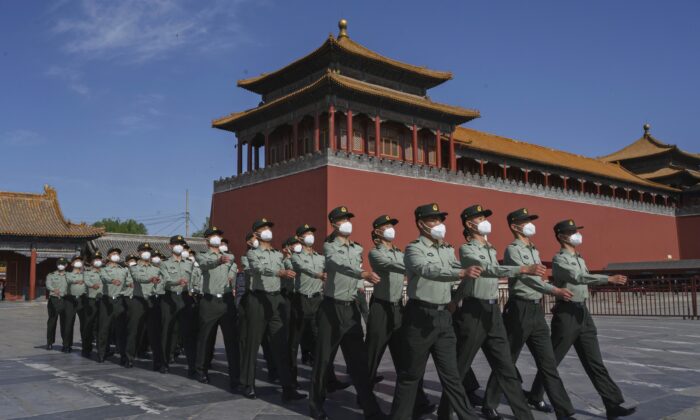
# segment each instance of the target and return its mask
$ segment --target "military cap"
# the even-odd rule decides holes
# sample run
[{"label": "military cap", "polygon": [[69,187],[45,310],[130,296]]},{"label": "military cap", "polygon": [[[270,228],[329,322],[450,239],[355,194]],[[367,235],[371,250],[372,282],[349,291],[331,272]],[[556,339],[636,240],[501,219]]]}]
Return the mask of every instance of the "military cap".
[{"label": "military cap", "polygon": [[138,257],[134,254],[129,254],[125,260],[125,261],[129,262],[127,261],[134,260],[138,260]]},{"label": "military cap", "polygon": [[229,244],[229,240],[225,238],[224,238],[221,240],[222,244],[227,244],[227,245]]},{"label": "military cap", "polygon": [[555,234],[573,232],[583,228],[583,226],[577,226],[573,219],[568,219],[559,222],[554,225],[554,230]]},{"label": "military cap", "polygon": [[245,240],[248,241],[254,237],[254,233],[252,232],[248,232],[246,235]]},{"label": "military cap", "polygon": [[74,256],[73,256],[71,260],[71,262],[75,261],[76,260],[83,260],[82,256],[79,254]]},{"label": "military cap", "polygon": [[430,203],[432,204],[427,204],[419,206],[415,209],[414,214],[416,220],[428,217],[432,217],[437,216],[443,219],[449,214],[441,211],[437,203]]},{"label": "military cap", "polygon": [[328,215],[328,218],[330,222],[334,222],[336,220],[343,218],[353,218],[354,214],[350,212],[349,211],[346,206],[335,207]]},{"label": "military cap", "polygon": [[93,262],[95,260],[99,260],[103,258],[102,253],[100,251],[96,251],[93,256],[92,258]]},{"label": "military cap", "polygon": [[287,247],[300,242],[297,237],[291,237],[284,241],[283,247]]},{"label": "military cap", "polygon": [[298,236],[302,236],[304,233],[309,232],[315,232],[316,230],[316,228],[309,226],[311,225],[305,224],[301,226],[299,226],[296,230],[296,235]]},{"label": "military cap", "polygon": [[373,221],[372,225],[374,229],[376,229],[384,225],[389,224],[394,225],[398,224],[398,220],[389,216],[390,215],[381,215]]},{"label": "military cap", "polygon": [[119,248],[117,247],[113,247],[109,249],[107,253],[108,255],[113,253],[115,252],[121,254],[122,252],[123,251]]},{"label": "military cap", "polygon": [[204,237],[209,237],[215,235],[223,235],[224,232],[216,227],[217,226],[213,226],[205,230],[204,235]]},{"label": "military cap", "polygon": [[508,224],[510,224],[521,221],[534,220],[538,219],[539,215],[531,214],[527,208],[521,208],[512,212],[507,215],[507,220]]},{"label": "military cap", "polygon": [[275,224],[266,218],[262,218],[255,221],[252,225],[252,229],[254,232],[263,227],[273,227],[274,225]]},{"label": "military cap", "polygon": [[156,256],[162,258],[160,259],[165,259],[165,257],[160,251],[156,250],[155,250],[153,254],[153,256]]},{"label": "military cap", "polygon": [[475,205],[468,207],[463,210],[460,215],[463,224],[467,220],[475,217],[482,216],[488,217],[492,215],[492,211],[488,209],[484,209],[481,205]]},{"label": "military cap", "polygon": [[186,242],[183,236],[181,235],[175,235],[170,238],[169,243],[171,245],[181,244],[185,244]]},{"label": "military cap", "polygon": [[147,251],[151,251],[153,250],[152,246],[148,243],[142,243],[138,245],[137,250],[138,252]]},{"label": "military cap", "polygon": [[66,265],[68,264],[68,260],[65,258],[62,257],[57,260],[57,265]]}]

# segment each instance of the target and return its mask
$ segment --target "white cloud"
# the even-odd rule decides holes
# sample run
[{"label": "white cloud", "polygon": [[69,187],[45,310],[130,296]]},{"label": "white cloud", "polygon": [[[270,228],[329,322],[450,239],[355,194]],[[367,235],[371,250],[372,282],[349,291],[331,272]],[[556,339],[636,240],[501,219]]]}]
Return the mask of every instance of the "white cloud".
[{"label": "white cloud", "polygon": [[83,96],[90,96],[90,89],[84,82],[82,72],[70,67],[52,66],[44,73],[48,76],[62,80],[66,82],[68,87],[75,92]]},{"label": "white cloud", "polygon": [[160,121],[160,117],[165,115],[161,108],[166,99],[164,95],[156,93],[142,93],[137,95],[134,100],[129,112],[116,118],[118,127],[116,133],[120,135],[128,135],[137,132],[149,131],[157,128]]},{"label": "white cloud", "polygon": [[0,134],[0,143],[4,146],[35,146],[44,143],[43,137],[39,134],[33,131],[24,129],[18,129],[16,130],[8,131]]}]

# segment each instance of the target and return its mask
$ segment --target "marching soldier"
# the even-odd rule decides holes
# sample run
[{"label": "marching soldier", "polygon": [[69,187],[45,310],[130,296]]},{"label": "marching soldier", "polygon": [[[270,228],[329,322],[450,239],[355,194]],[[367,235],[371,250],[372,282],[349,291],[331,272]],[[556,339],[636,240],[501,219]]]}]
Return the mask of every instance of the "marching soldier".
[{"label": "marching soldier", "polygon": [[188,370],[187,374],[188,378],[194,378],[196,375],[196,359],[197,341],[199,330],[199,303],[201,299],[202,279],[202,273],[198,263],[196,261],[196,252],[190,248],[186,243],[185,248],[182,254],[182,257],[192,262],[193,268],[190,284],[188,286],[188,291],[185,297],[187,307],[189,307],[190,315],[184,315],[190,317],[191,340],[184,342],[184,348],[188,364]]},{"label": "marching soldier", "polygon": [[[134,300],[134,290],[133,271],[137,265],[139,258],[137,254],[129,254],[126,259],[126,266],[129,271],[129,277],[121,293],[124,310],[124,345],[125,347],[128,334],[127,328],[129,324],[130,314],[139,312],[137,308],[133,308],[137,305],[141,306],[138,301]],[[147,340],[142,339],[145,334],[141,334],[139,341],[141,344],[137,351],[137,357],[146,358],[144,347],[147,347]],[[122,355],[120,361],[120,365],[128,367],[132,366],[127,363],[126,350]]]},{"label": "marching soldier", "polygon": [[[559,288],[543,281],[541,277],[525,274],[520,274],[509,278],[509,299],[504,308],[503,318],[513,363],[516,363],[523,346],[527,344],[537,365],[538,372],[542,373],[548,396],[553,405],[558,419],[570,418],[575,411],[557,371],[549,332],[541,302],[543,294],[549,294],[566,301],[572,297],[572,293],[567,289]],[[531,241],[537,230],[532,222],[539,217],[529,212],[525,207],[507,214],[507,222],[515,239],[506,249],[503,264],[513,266],[524,266],[541,263],[539,252]],[[496,375],[492,372],[487,385],[484,409],[489,411],[490,417],[498,416],[496,409],[500,402],[501,392]],[[545,412],[552,411],[541,401],[528,401],[535,409]]]},{"label": "marching soldier", "polygon": [[252,230],[259,242],[258,248],[248,250],[247,257],[251,279],[251,293],[247,301],[245,331],[246,340],[244,344],[243,361],[241,372],[241,391],[246,398],[255,399],[255,373],[257,354],[264,335],[268,337],[273,364],[277,369],[283,390],[283,403],[304,398],[305,394],[298,393],[292,382],[287,356],[289,327],[289,320],[286,316],[287,305],[280,292],[282,278],[295,278],[295,273],[285,267],[282,253],[274,249],[271,244],[273,223],[264,218],[253,222]]},{"label": "marching soldier", "polygon": [[[515,416],[519,419],[529,419],[533,418],[520,385],[520,380],[510,354],[509,347],[498,301],[498,285],[500,277],[511,277],[521,274],[544,275],[546,268],[538,263],[525,266],[499,266],[495,249],[485,238],[492,230],[487,218],[492,214],[492,210],[484,209],[478,204],[462,210],[461,217],[465,232],[471,239],[459,249],[462,267],[477,265],[481,268],[481,276],[463,281],[454,297],[453,301],[460,305],[456,317],[458,363],[462,377],[470,367],[478,350],[482,349],[508,400]],[[439,418],[449,418],[449,404],[444,394],[440,404]],[[486,407],[482,407],[482,413],[489,419],[501,419],[499,415]]]},{"label": "marching soldier", "polygon": [[336,207],[329,213],[328,218],[334,230],[324,244],[325,266],[327,277],[324,289],[324,299],[320,306],[318,318],[318,339],[316,343],[310,403],[311,416],[315,418],[328,418],[322,406],[326,397],[329,372],[334,366],[331,358],[338,346],[342,347],[350,375],[357,392],[359,401],[366,418],[380,418],[384,416],[379,407],[370,385],[368,371],[367,349],[363,339],[362,321],[360,311],[355,299],[360,282],[367,280],[375,284],[381,280],[376,273],[361,268],[363,247],[349,239],[353,229],[350,219],[355,216],[344,207]]},{"label": "marching soldier", "polygon": [[[624,399],[621,391],[611,378],[603,362],[599,346],[596,327],[586,305],[586,301],[589,295],[588,284],[602,284],[625,285],[628,277],[620,275],[602,275],[590,274],[584,260],[575,248],[582,244],[581,226],[577,226],[571,218],[557,223],[554,227],[555,236],[561,247],[559,253],[554,256],[552,262],[552,273],[554,286],[567,289],[573,294],[569,301],[559,298],[552,309],[551,338],[556,363],[559,364],[573,345],[586,373],[604,402],[608,419],[632,415],[636,411],[636,407],[628,408],[622,406]],[[535,379],[530,394],[532,400],[541,401],[544,390],[543,372],[539,371]]]},{"label": "marching soldier", "polygon": [[443,398],[446,398],[459,419],[476,419],[476,415],[469,407],[457,364],[456,343],[455,331],[452,325],[452,317],[448,309],[451,298],[451,291],[453,283],[462,279],[479,277],[481,269],[476,266],[462,268],[456,259],[453,248],[444,242],[446,231],[444,223],[447,213],[440,211],[437,203],[418,206],[414,211],[416,224],[420,237],[407,246],[404,259],[408,281],[407,293],[409,298],[402,321],[401,340],[402,355],[390,418],[400,420],[410,418],[418,386],[424,374],[428,356],[432,355],[443,389]]},{"label": "marching soldier", "polygon": [[57,321],[59,324],[63,347],[66,348],[65,333],[65,307],[63,299],[68,289],[68,285],[65,272],[68,262],[64,257],[57,260],[57,270],[50,273],[46,279],[46,287],[49,293],[49,300],[47,306],[48,311],[47,332],[47,350],[52,350],[55,341],[56,327]]},{"label": "marching soldier", "polygon": [[235,385],[235,379],[239,374],[239,364],[238,346],[236,342],[236,331],[237,315],[234,300],[224,296],[229,285],[229,274],[231,270],[236,271],[233,255],[222,253],[219,248],[221,244],[223,232],[214,226],[205,231],[204,235],[208,244],[208,251],[196,255],[196,260],[202,272],[202,278],[201,291],[203,295],[198,307],[198,329],[195,370],[197,380],[202,383],[209,383],[208,371],[212,360],[217,331],[220,326],[223,335],[228,366],[228,372],[231,386]]},{"label": "marching soldier", "polygon": [[121,258],[121,250],[118,248],[110,248],[107,254],[108,262],[100,272],[103,288],[99,312],[98,341],[97,339],[98,354],[97,359],[98,363],[103,363],[108,352],[109,346],[110,333],[114,330],[114,335],[117,347],[122,357],[126,356],[124,331],[125,327],[125,321],[123,299],[121,293],[127,282],[132,282],[129,270],[119,265]]},{"label": "marching soldier", "polygon": [[[394,245],[395,230],[398,220],[387,215],[383,215],[375,219],[372,225],[373,229],[372,236],[375,246],[369,253],[369,261],[373,270],[380,276],[380,282],[375,285],[370,302],[366,338],[369,360],[369,379],[372,384],[384,378],[377,375],[377,368],[388,345],[396,371],[401,360],[400,331],[404,309],[402,301],[405,275],[404,253]],[[418,394],[415,400],[414,417],[418,417],[432,413],[437,407],[427,399],[421,380],[418,389]]]},{"label": "marching soldier", "polygon": [[[77,314],[79,319],[81,335],[85,324],[82,300],[87,290],[84,282],[82,257],[78,255],[72,258],[71,262],[72,270],[66,274],[66,279],[68,283],[68,293],[64,296],[65,314],[65,339],[63,352],[70,353],[72,352],[75,319]],[[80,340],[84,341],[82,335]]]},{"label": "marching soldier", "polygon": [[87,292],[83,297],[84,324],[81,323],[82,351],[82,356],[89,357],[92,351],[95,334],[96,325],[98,320],[98,303],[102,293],[102,282],[100,278],[100,271],[103,264],[102,255],[99,251],[96,251],[92,258],[91,266],[84,271],[84,280]]}]

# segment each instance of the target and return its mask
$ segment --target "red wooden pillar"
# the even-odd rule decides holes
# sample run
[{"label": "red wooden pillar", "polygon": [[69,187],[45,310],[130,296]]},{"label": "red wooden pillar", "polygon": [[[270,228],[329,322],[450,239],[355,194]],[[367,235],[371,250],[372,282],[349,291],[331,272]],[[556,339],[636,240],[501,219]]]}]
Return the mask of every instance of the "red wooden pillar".
[{"label": "red wooden pillar", "polygon": [[418,162],[418,130],[416,124],[413,124],[412,129],[412,161],[415,166]]},{"label": "red wooden pillar", "polygon": [[252,148],[253,150],[252,142],[250,139],[247,143],[247,168],[246,168],[248,172],[252,172],[252,165],[253,157]]},{"label": "red wooden pillar", "polygon": [[439,169],[440,168],[442,167],[441,148],[441,133],[439,129],[436,132],[436,165]]},{"label": "red wooden pillar", "polygon": [[480,164],[480,176],[484,176],[484,160],[482,159],[479,160]]},{"label": "red wooden pillar", "polygon": [[29,293],[28,300],[32,302],[35,298],[36,292],[36,265],[37,255],[36,248],[32,247],[31,251],[30,262],[30,266],[29,289]]},{"label": "red wooden pillar", "polygon": [[318,111],[314,116],[314,152],[318,152],[320,149],[320,119]]},{"label": "red wooden pillar", "polygon": [[603,184],[599,183],[595,183],[596,187],[596,194],[599,195],[601,194],[601,185]]},{"label": "red wooden pillar", "polygon": [[237,140],[237,175],[241,175],[243,162],[242,149],[243,143],[239,137]]},{"label": "red wooden pillar", "polygon": [[630,200],[631,198],[631,189],[626,188],[625,191],[626,189],[626,194],[627,200]]},{"label": "red wooden pillar", "polygon": [[549,187],[549,182],[548,182],[550,174],[550,173],[543,172],[543,173],[545,180],[545,187]]},{"label": "red wooden pillar", "polygon": [[292,122],[292,147],[291,154],[292,154],[291,158],[295,158],[298,157],[299,153],[298,144],[298,123],[299,122],[296,121]]},{"label": "red wooden pillar", "polygon": [[449,143],[449,151],[450,167],[450,171],[456,172],[457,168],[456,167],[456,160],[454,144],[454,131],[450,132]]},{"label": "red wooden pillar", "polygon": [[582,179],[579,179],[580,185],[580,192],[583,193],[584,193],[585,189],[585,183],[586,181]]},{"label": "red wooden pillar", "polygon": [[664,198],[664,202],[665,206],[668,206],[668,197],[669,196],[665,195],[662,197]]},{"label": "red wooden pillar", "polygon": [[347,127],[346,132],[347,139],[346,144],[346,151],[350,153],[353,149],[353,145],[350,143],[353,142],[353,116],[352,111],[348,109],[347,112],[347,116],[346,123]]},{"label": "red wooden pillar", "polygon": [[328,128],[329,134],[329,146],[332,152],[336,149],[335,139],[335,109],[332,103],[329,107],[329,130]]},{"label": "red wooden pillar", "polygon": [[266,168],[269,164],[270,160],[270,152],[269,148],[270,144],[269,139],[269,132],[265,132],[264,137],[264,154],[265,152],[264,159],[264,165]]},{"label": "red wooden pillar", "polygon": [[563,190],[566,191],[568,186],[568,182],[569,177],[563,176],[562,175],[563,183]]},{"label": "red wooden pillar", "polygon": [[506,164],[502,164],[504,165],[501,165],[503,170],[502,172],[502,176],[505,181],[507,178],[507,173],[508,165]]},{"label": "red wooden pillar", "polygon": [[610,186],[610,187],[612,191],[612,197],[615,198],[616,198],[616,192],[617,186]]},{"label": "red wooden pillar", "polygon": [[529,169],[524,169],[524,174],[525,184],[528,184],[529,182]]},{"label": "red wooden pillar", "polygon": [[381,136],[381,120],[378,114],[375,118],[375,148],[374,152],[375,156],[380,156]]}]

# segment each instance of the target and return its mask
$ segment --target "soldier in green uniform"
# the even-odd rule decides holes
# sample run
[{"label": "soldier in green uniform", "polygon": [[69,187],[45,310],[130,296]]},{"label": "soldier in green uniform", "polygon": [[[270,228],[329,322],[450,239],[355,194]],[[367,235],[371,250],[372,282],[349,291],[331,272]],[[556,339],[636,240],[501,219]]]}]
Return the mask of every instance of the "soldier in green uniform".
[{"label": "soldier in green uniform", "polygon": [[119,265],[121,258],[121,250],[118,248],[110,248],[107,253],[108,262],[100,272],[100,276],[103,284],[102,297],[100,304],[99,315],[98,337],[97,341],[98,353],[97,359],[98,363],[104,362],[105,358],[108,353],[110,336],[113,329],[117,347],[122,357],[126,357],[125,342],[125,318],[122,292],[127,282],[131,282],[131,276],[128,269]]},{"label": "soldier in green uniform", "polygon": [[[375,246],[369,253],[369,261],[372,268],[380,277],[380,282],[375,285],[369,307],[369,315],[367,326],[366,340],[368,351],[369,380],[372,384],[384,378],[377,375],[377,369],[388,345],[396,371],[400,371],[398,365],[401,360],[401,354],[400,331],[404,309],[402,300],[405,274],[404,253],[394,245],[395,230],[398,220],[387,215],[381,215],[372,222],[372,238]],[[415,418],[432,413],[436,406],[428,400],[421,381],[419,385],[413,413]]]},{"label": "soldier in green uniform", "polygon": [[390,418],[399,420],[410,419],[418,386],[424,374],[428,356],[432,355],[443,389],[443,395],[449,402],[459,419],[476,419],[476,415],[469,407],[457,365],[456,340],[451,314],[448,310],[453,282],[466,278],[477,278],[481,272],[480,268],[475,266],[462,268],[456,259],[453,248],[444,241],[446,230],[444,223],[447,213],[441,211],[436,203],[418,206],[414,212],[416,225],[421,236],[407,246],[404,258],[404,262],[408,279],[407,293],[409,299],[404,312],[400,334],[402,353]]},{"label": "soldier in green uniform", "polygon": [[[460,248],[460,260],[463,267],[477,265],[482,269],[481,276],[475,279],[463,280],[452,300],[460,306],[457,311],[455,325],[457,337],[457,350],[460,375],[464,376],[471,365],[478,350],[482,349],[508,400],[515,416],[519,419],[529,419],[533,418],[520,385],[520,380],[511,356],[498,300],[498,286],[500,277],[510,277],[522,274],[543,276],[547,269],[541,264],[531,264],[527,266],[503,266],[499,265],[495,248],[485,238],[491,231],[491,226],[487,219],[493,212],[478,205],[473,205],[463,210],[461,217],[469,241]],[[447,400],[443,394],[438,414],[439,418],[449,418],[449,406]],[[500,419],[499,415],[485,406],[481,411],[488,419]]]},{"label": "soldier in green uniform", "polygon": [[67,293],[68,286],[65,269],[67,268],[68,262],[64,257],[57,260],[57,269],[46,276],[46,288],[49,293],[49,298],[47,306],[48,311],[47,332],[47,350],[52,350],[55,339],[57,321],[59,323],[63,346],[66,347],[64,330],[65,328],[65,306],[63,300],[64,295]]},{"label": "soldier in green uniform", "polygon": [[288,360],[289,319],[287,317],[287,304],[281,293],[281,278],[295,278],[295,273],[285,266],[282,253],[271,246],[273,223],[264,218],[253,222],[252,230],[259,242],[259,247],[247,251],[248,269],[251,277],[250,288],[250,295],[247,300],[245,330],[245,340],[241,370],[241,391],[246,398],[256,398],[254,385],[257,354],[264,336],[268,337],[273,364],[276,368],[283,390],[282,398],[284,402],[306,398],[305,394],[298,393],[292,382]]},{"label": "soldier in green uniform", "polygon": [[226,296],[226,291],[229,286],[229,274],[232,270],[237,271],[233,254],[221,253],[220,248],[223,232],[214,226],[206,230],[204,235],[207,240],[208,248],[206,252],[196,255],[196,260],[202,272],[201,291],[203,296],[199,303],[198,312],[198,329],[195,367],[197,380],[202,383],[209,383],[208,371],[212,360],[217,331],[220,327],[223,335],[228,366],[230,386],[235,386],[239,371],[239,362],[238,345],[236,341],[237,313],[234,300]]},{"label": "soldier in green uniform", "polygon": [[150,339],[148,339],[152,352],[158,352],[158,359],[159,363],[153,368],[164,374],[169,373],[169,364],[172,360],[173,356],[172,352],[168,354],[165,359],[166,352],[163,347],[162,334],[163,327],[162,325],[163,313],[168,310],[165,300],[165,285],[163,280],[160,276],[160,267],[162,263],[167,258],[158,250],[154,250],[151,260],[151,265],[157,269],[159,273],[153,289],[153,293],[150,299],[151,303],[150,312],[148,316],[148,320],[157,338],[157,343],[150,343]]},{"label": "soldier in green uniform", "polygon": [[65,338],[63,352],[72,353],[72,348],[76,315],[78,315],[80,326],[80,331],[82,334],[82,328],[85,324],[82,300],[87,291],[84,280],[83,271],[83,261],[81,255],[75,255],[71,261],[72,270],[66,273],[66,278],[68,285],[68,293],[64,296],[65,316]]},{"label": "soldier in green uniform", "polygon": [[333,367],[332,357],[339,345],[342,349],[352,381],[356,389],[360,405],[366,418],[380,418],[384,416],[379,407],[370,385],[368,371],[367,349],[362,336],[364,336],[360,311],[355,299],[360,282],[367,280],[375,285],[380,279],[376,273],[361,268],[363,247],[351,240],[352,224],[350,220],[354,216],[345,206],[334,208],[327,216],[334,230],[324,244],[325,266],[327,278],[324,288],[324,299],[319,308],[318,321],[318,337],[315,349],[310,405],[311,416],[315,418],[327,418],[323,405],[326,397],[329,372]]},{"label": "soldier in green uniform", "polygon": [[[551,340],[557,365],[564,358],[573,344],[583,368],[604,402],[607,419],[631,415],[637,408],[627,408],[622,406],[624,399],[621,391],[610,376],[603,362],[597,338],[597,329],[586,305],[586,301],[589,295],[588,285],[599,285],[603,284],[622,285],[627,284],[627,277],[620,275],[602,275],[590,274],[584,260],[575,248],[582,244],[581,226],[577,226],[571,218],[557,223],[554,227],[554,234],[561,247],[560,252],[553,257],[552,272],[554,286],[567,289],[574,295],[567,301],[559,298],[552,309]],[[543,372],[538,372],[530,392],[530,399],[542,400],[544,389]]]},{"label": "soldier in green uniform", "polygon": [[92,351],[95,334],[96,325],[98,320],[98,303],[102,293],[102,282],[100,276],[100,271],[103,264],[101,252],[97,251],[93,255],[90,267],[86,268],[83,276],[87,292],[83,297],[84,324],[81,322],[82,352],[82,356],[89,357]]},{"label": "soldier in green uniform", "polygon": [[[541,301],[543,294],[553,295],[562,300],[569,300],[573,294],[566,289],[556,287],[543,281],[541,277],[525,274],[509,277],[509,299],[504,308],[503,319],[507,334],[512,360],[516,362],[524,345],[527,345],[535,361],[538,371],[542,373],[548,396],[553,405],[558,419],[570,418],[575,411],[557,371],[552,345]],[[531,240],[537,230],[532,222],[539,217],[529,212],[525,207],[507,214],[507,222],[515,240],[505,249],[504,264],[511,266],[525,266],[533,264],[541,264],[539,253]],[[500,402],[501,392],[496,375],[492,373],[487,386],[484,410],[489,410],[490,417],[498,416],[496,409]],[[535,409],[545,412],[552,411],[543,401],[529,401]]]}]

